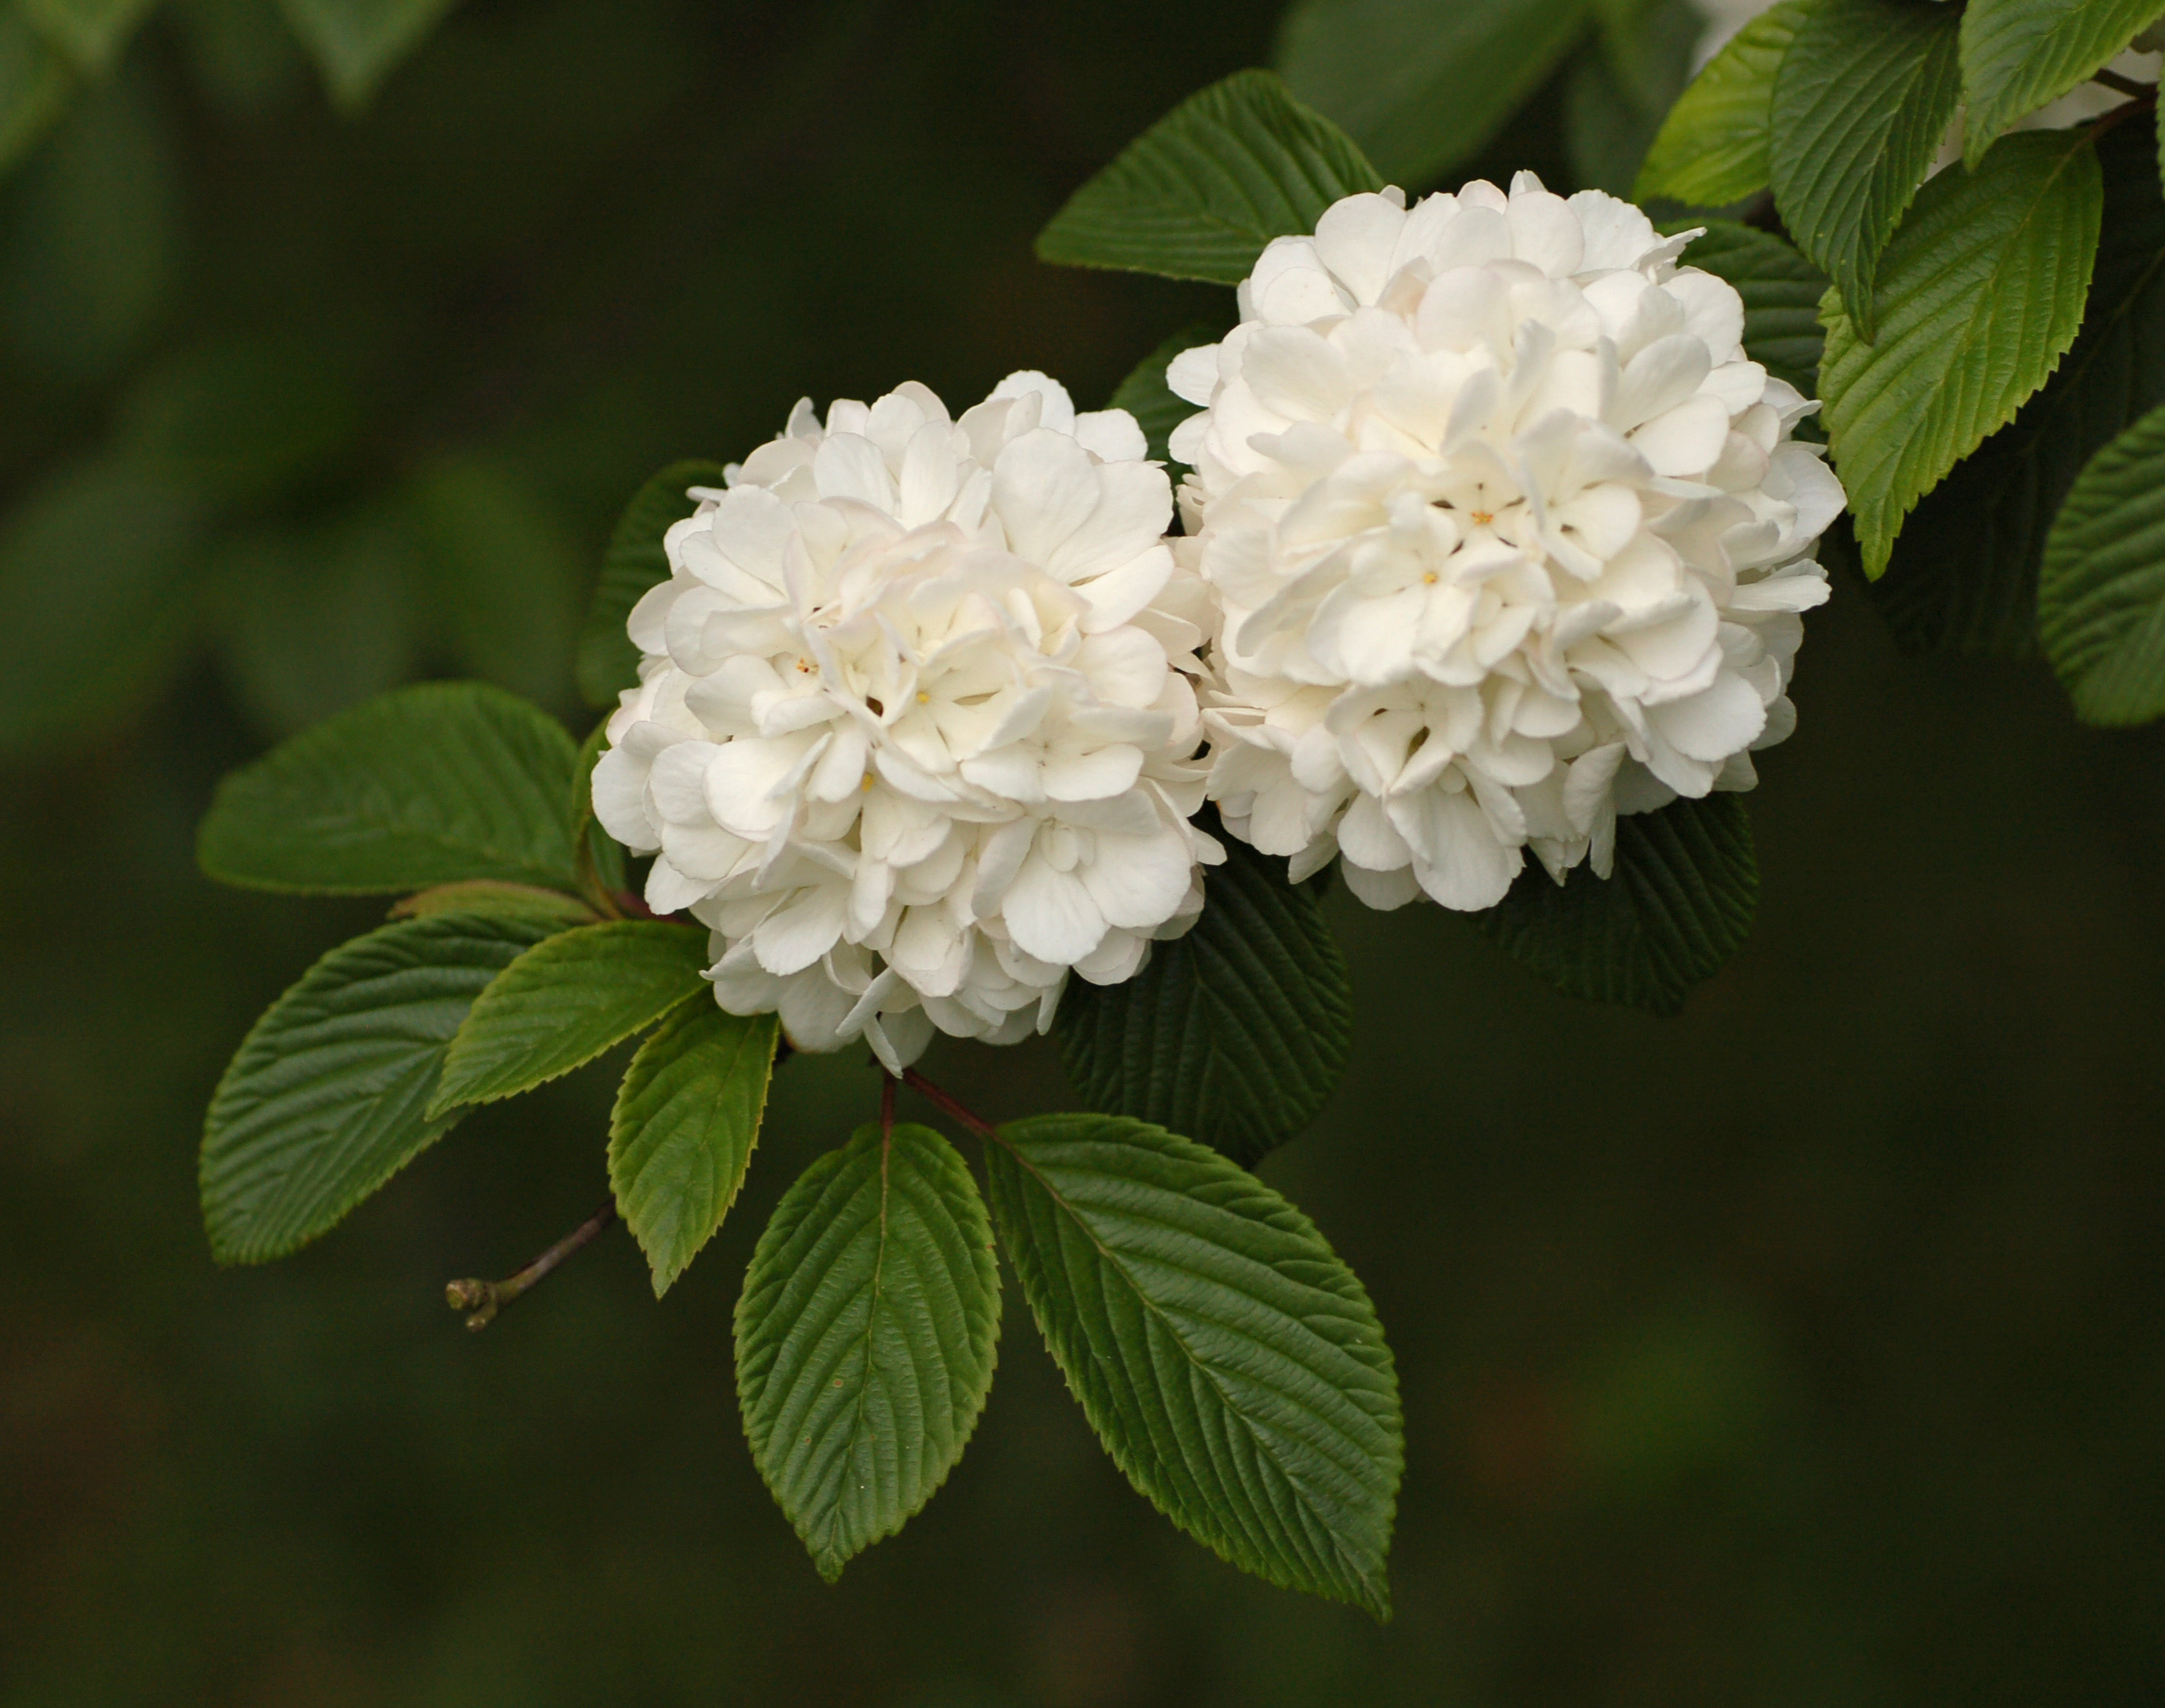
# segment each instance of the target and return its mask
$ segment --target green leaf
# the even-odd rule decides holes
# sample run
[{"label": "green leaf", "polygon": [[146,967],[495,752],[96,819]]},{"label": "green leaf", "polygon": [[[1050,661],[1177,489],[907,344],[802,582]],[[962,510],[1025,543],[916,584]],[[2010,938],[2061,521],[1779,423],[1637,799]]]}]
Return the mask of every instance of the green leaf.
[{"label": "green leaf", "polygon": [[1403,1454],[1392,1357],[1365,1290],[1309,1220],[1284,1199],[1215,1152],[1153,1126],[1114,1117],[1064,1113],[1006,1124],[985,1149],[994,1224],[1049,1347],[1097,1432],[1131,1482],[1180,1527],[1237,1566],[1280,1585],[1348,1601],[1388,1618],[1386,1562]]},{"label": "green leaf", "polygon": [[0,754],[44,749],[126,712],[155,692],[179,658],[192,620],[201,520],[187,494],[132,462],[100,457],[75,465],[23,500],[0,524]]},{"label": "green leaf", "polygon": [[1072,197],[1036,239],[1036,254],[1049,263],[1133,271],[1229,284],[1241,282],[1270,239],[1309,231],[1332,203],[1351,193],[1380,190],[1383,183],[1351,142],[1331,123],[1291,96],[1279,78],[1268,71],[1242,71],[1196,93],[1147,131]]},{"label": "green leaf", "polygon": [[626,627],[630,611],[649,589],[670,576],[663,540],[669,525],[693,514],[696,502],[686,495],[690,487],[722,488],[726,478],[724,465],[700,458],[671,463],[640,487],[614,527],[578,641],[576,674],[580,692],[590,706],[614,708],[621,691],[637,685],[640,652],[628,638]]},{"label": "green leaf", "polygon": [[1585,0],[1299,0],[1281,23],[1275,61],[1296,94],[1342,125],[1388,177],[1410,188],[1421,187],[1473,154],[1541,85],[1579,36],[1589,8]]},{"label": "green leaf", "polygon": [[985,1207],[960,1154],[936,1131],[901,1123],[885,1143],[876,1124],[859,1129],[847,1145],[817,1159],[787,1192],[758,1242],[735,1313],[737,1382],[749,1441],[761,1475],[830,1583],[854,1555],[895,1532],[929,1499],[959,1459],[982,1411],[993,1372],[1001,1294]]},{"label": "green leaf", "polygon": [[2038,132],[2012,136],[1975,173],[1945,172],[1929,182],[1880,262],[1877,287],[1881,319],[1876,344],[1861,341],[1835,289],[1821,305],[1828,337],[1820,385],[1828,439],[1852,506],[1866,573],[1877,579],[1911,507],[2041,386],[2072,342],[2080,323],[2099,232],[2101,187],[2096,154],[2080,133]]},{"label": "green leaf", "polygon": [[1478,916],[1485,931],[1510,953],[1567,994],[1674,1015],[1691,992],[1731,957],[1747,936],[1756,911],[1759,878],[1748,816],[1740,795],[1723,793],[1618,819],[1613,875],[1605,880],[1582,864],[1560,886],[1531,862],[1500,904]]},{"label": "green leaf", "polygon": [[350,111],[365,104],[385,77],[420,45],[455,0],[280,0],[287,18],[316,61],[337,104]]},{"label": "green leaf", "polygon": [[12,0],[13,5],[47,40],[82,69],[97,73],[109,66],[156,0]]},{"label": "green leaf", "polygon": [[0,4],[0,173],[4,173],[36,143],[67,108],[75,82],[66,65],[17,10]]},{"label": "green leaf", "polygon": [[387,911],[392,919],[419,918],[444,912],[480,912],[531,915],[552,920],[564,927],[596,924],[597,916],[585,903],[561,891],[507,882],[483,879],[461,881],[437,886],[402,898]]},{"label": "green leaf", "polygon": [[1772,101],[1772,183],[1778,209],[1797,247],[1831,277],[1865,342],[1876,339],[1874,279],[1880,254],[1923,182],[1957,107],[1960,89],[1956,45],[1962,15],[1954,6],[1907,4],[1906,0],[1824,0],[1801,19],[1776,76]]},{"label": "green leaf", "polygon": [[1108,407],[1130,411],[1145,433],[1151,458],[1171,461],[1167,440],[1172,429],[1197,411],[1197,407],[1171,393],[1165,376],[1171,361],[1188,349],[1219,343],[1229,329],[1228,325],[1196,321],[1164,341],[1127,376],[1115,393]]},{"label": "green leaf", "polygon": [[2109,444],[2078,477],[2050,528],[2039,587],[2039,630],[2044,648],[2085,721],[2107,725],[2139,724],[2165,715],[2165,407],[2153,410]]},{"label": "green leaf", "polygon": [[2034,652],[2037,572],[2050,521],[2080,470],[2113,436],[2165,399],[2165,203],[2149,137],[2142,127],[2122,124],[2096,140],[2104,191],[2099,245],[2080,335],[2051,378],[2023,408],[2013,423],[1987,440],[1922,501],[1896,545],[1887,573],[1870,590],[1901,646],[1913,653],[1939,648],[2017,656]]},{"label": "green leaf", "polygon": [[2127,48],[2133,36],[2159,16],[2159,0],[1968,0],[1960,18],[1960,68],[1965,112],[1965,161],[1974,169],[2008,124],[2067,93]]},{"label": "green leaf", "polygon": [[214,1254],[221,1263],[255,1263],[283,1255],[326,1232],[456,1122],[464,1110],[432,1119],[424,1113],[434,1090],[446,1048],[475,997],[514,959],[558,927],[534,915],[444,913],[389,925],[330,951],[271,1008],[250,1032],[218,1086],[208,1113],[200,1161],[201,1201]]},{"label": "green leaf", "polygon": [[1352,1001],[1343,959],[1309,889],[1285,883],[1284,861],[1263,856],[1236,838],[1222,837],[1228,860],[1205,872],[1205,904],[1196,925],[1179,939],[1155,943],[1142,971],[1123,984],[1104,987],[1072,979],[1056,1016],[1056,1032],[1069,1080],[1089,1108],[1151,1121],[1210,1145],[1249,1166],[1312,1120],[1343,1076],[1352,1037]]},{"label": "green leaf", "polygon": [[582,926],[544,942],[506,969],[476,1002],[449,1048],[443,1075],[429,1113],[512,1097],[572,1071],[658,1021],[706,988],[701,975],[710,960],[706,929],[662,920],[617,920]]},{"label": "green leaf", "polygon": [[1564,77],[1564,125],[1567,151],[1580,185],[1626,198],[1657,132],[1691,77],[1696,43],[1706,27],[1706,16],[1689,0],[1597,0],[1594,9],[1601,27],[1573,53]]},{"label": "green leaf", "polygon": [[719,1226],[739,1190],[760,1129],[779,1032],[774,1016],[743,1017],[724,1012],[710,1000],[684,1005],[639,1048],[622,1082],[612,1118],[608,1154],[611,1184],[620,1211],[649,1260],[656,1296],[661,1297]]},{"label": "green leaf", "polygon": [[197,857],[207,876],[242,886],[314,894],[383,894],[475,878],[570,887],[575,883],[567,805],[576,749],[560,725],[514,695],[477,684],[426,684],[385,694],[308,730],[222,781],[200,831]]},{"label": "green leaf", "polygon": [[1748,356],[1809,397],[1814,395],[1825,336],[1817,312],[1828,285],[1826,276],[1781,239],[1732,221],[1710,220],[1691,223],[1704,226],[1704,233],[1691,243],[1681,262],[1722,278],[1738,290],[1745,307],[1744,346]]},{"label": "green leaf", "polygon": [[1824,4],[1824,0],[1785,0],[1750,21],[1719,51],[1682,94],[1658,132],[1635,182],[1634,197],[1641,201],[1663,196],[1691,206],[1719,206],[1744,200],[1769,185],[1772,97],[1776,74],[1803,19]]}]

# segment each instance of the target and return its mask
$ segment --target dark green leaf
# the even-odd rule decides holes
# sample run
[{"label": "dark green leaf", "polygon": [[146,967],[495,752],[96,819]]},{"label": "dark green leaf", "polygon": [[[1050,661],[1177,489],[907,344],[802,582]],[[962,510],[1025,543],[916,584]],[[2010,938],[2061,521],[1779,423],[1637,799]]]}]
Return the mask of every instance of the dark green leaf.
[{"label": "dark green leaf", "polygon": [[2039,637],[2082,717],[2096,724],[2145,723],[2165,714],[2165,407],[2145,416],[2101,451],[2076,480],[2050,529],[2039,587]]},{"label": "dark green leaf", "polygon": [[884,1143],[878,1125],[861,1128],[847,1145],[815,1161],[783,1197],[758,1243],[734,1316],[739,1395],[755,1462],[825,1578],[831,1582],[854,1555],[895,1532],[929,1499],[958,1460],[982,1410],[993,1377],[1001,1298],[986,1210],[962,1159],[937,1132],[902,1123]]},{"label": "dark green leaf", "polygon": [[13,0],[14,8],[60,51],[85,70],[101,71],[109,65],[156,0]]},{"label": "dark green leaf", "polygon": [[505,969],[476,1001],[450,1048],[431,1113],[511,1097],[571,1071],[655,1023],[707,987],[701,975],[710,960],[706,929],[661,920],[616,920],[583,926],[543,942]]},{"label": "dark green leaf", "polygon": [[612,1186],[620,1211],[648,1259],[656,1296],[661,1297],[717,1229],[738,1192],[758,1136],[779,1033],[774,1016],[743,1017],[724,1012],[709,998],[683,1006],[640,1048],[623,1080],[610,1124],[609,1166]]},{"label": "dark green leaf", "polygon": [[1038,236],[1035,253],[1044,261],[1235,284],[1245,278],[1266,245],[1277,236],[1309,232],[1332,203],[1350,194],[1383,188],[1383,182],[1352,143],[1327,120],[1297,101],[1271,72],[1242,71],[1196,93],[1163,118],[1081,188]]},{"label": "dark green leaf", "polygon": [[1205,873],[1205,906],[1196,926],[1183,937],[1155,944],[1142,971],[1123,984],[1102,987],[1072,979],[1058,1012],[1056,1031],[1067,1074],[1081,1100],[1091,1108],[1156,1122],[1208,1145],[1249,1166],[1310,1121],[1342,1078],[1352,1039],[1352,1003],[1343,959],[1309,890],[1285,883],[1285,866],[1232,838],[1221,837],[1228,858]]},{"label": "dark green leaf", "polygon": [[671,524],[693,514],[696,502],[686,495],[690,487],[722,488],[726,479],[723,465],[693,458],[671,464],[642,485],[616,523],[578,641],[577,679],[580,693],[594,708],[614,707],[621,691],[637,685],[640,652],[630,641],[625,628],[631,610],[649,589],[670,576],[662,538]]},{"label": "dark green leaf", "polygon": [[1706,16],[1688,0],[1598,0],[1593,9],[1601,27],[1574,52],[1566,75],[1564,109],[1567,150],[1579,184],[1627,198],[1655,135],[1691,77],[1695,45],[1706,26]]},{"label": "dark green leaf", "polygon": [[318,894],[393,892],[482,877],[568,887],[575,882],[567,811],[575,749],[563,728],[525,701],[479,684],[426,684],[388,693],[304,733],[222,781],[199,834],[199,862],[207,876],[244,886]]},{"label": "dark green leaf", "polygon": [[154,692],[178,655],[194,614],[192,573],[198,563],[200,522],[186,494],[134,464],[101,458],[76,465],[21,502],[0,526],[0,753],[43,748],[124,712]]},{"label": "dark green leaf", "polygon": [[1970,0],[1961,10],[1960,66],[1965,111],[1965,160],[1973,169],[2007,125],[2073,89],[2126,48],[2134,36],[2158,17],[2159,0]]},{"label": "dark green leaf", "polygon": [[2007,421],[2051,374],[2080,328],[2098,239],[2101,191],[2096,154],[2080,133],[2035,132],[2011,137],[1974,173],[1947,171],[1929,182],[1881,260],[1877,282],[1880,324],[1876,344],[1861,342],[1833,289],[1821,308],[1828,337],[1820,381],[1827,433],[1853,510],[1864,569],[1875,578],[1884,571],[1906,515],[1958,462]]},{"label": "dark green leaf", "polygon": [[1771,180],[1778,208],[1797,247],[1832,279],[1865,343],[1877,338],[1874,283],[1879,255],[1923,182],[1957,107],[1960,89],[1956,45],[1962,15],[1954,6],[1910,4],[1904,0],[1824,0],[1800,19],[1774,81],[1772,106]]},{"label": "dark green leaf", "polygon": [[1817,371],[1825,341],[1817,310],[1828,284],[1824,274],[1781,239],[1732,221],[1709,220],[1689,223],[1704,226],[1704,234],[1691,242],[1682,263],[1719,276],[1738,290],[1745,307],[1744,346],[1748,356],[1809,397],[1816,394]]},{"label": "dark green leaf", "polygon": [[2122,125],[2097,140],[2104,193],[2099,246],[2081,333],[2052,377],[2008,425],[1990,438],[1923,499],[1896,546],[1889,570],[1871,591],[1901,644],[1912,652],[1941,648],[2019,656],[2034,651],[2037,571],[2048,523],[2079,471],[2113,436],[2165,399],[2165,204],[2149,136],[2142,127]]},{"label": "dark green leaf", "polygon": [[366,103],[384,77],[419,45],[455,0],[280,0],[288,19],[317,62],[335,99],[344,108],[354,109]]},{"label": "dark green leaf", "polygon": [[1111,399],[1109,407],[1126,410],[1134,416],[1147,436],[1150,457],[1170,461],[1167,440],[1172,430],[1197,411],[1197,406],[1174,395],[1167,385],[1166,373],[1171,361],[1187,350],[1220,342],[1230,326],[1197,321],[1166,339],[1127,376]]},{"label": "dark green leaf", "polygon": [[1093,1426],[1130,1481],[1178,1526],[1235,1565],[1277,1584],[1351,1602],[1387,1618],[1386,1558],[1403,1460],[1399,1402],[1391,1356],[1362,1285],[1302,1214],[1253,1177],[1206,1147],[1138,1121],[1097,1115],[1049,1115],[1007,1124],[985,1148],[994,1222],[1048,1345]]},{"label": "dark green leaf", "polygon": [[1301,0],[1282,20],[1275,61],[1296,93],[1343,126],[1391,180],[1416,189],[1473,154],[1544,81],[1582,33],[1588,0]]},{"label": "dark green leaf", "polygon": [[1772,96],[1776,73],[1803,18],[1823,4],[1823,0],[1785,0],[1750,21],[1719,51],[1682,94],[1654,138],[1634,186],[1635,199],[1667,197],[1688,205],[1722,206],[1743,200],[1769,186]]},{"label": "dark green leaf", "polygon": [[1748,817],[1740,796],[1722,792],[1699,800],[1680,800],[1658,812],[1618,817],[1612,877],[1603,880],[1582,864],[1560,886],[1531,862],[1500,904],[1478,917],[1486,932],[1515,958],[1568,994],[1670,1014],[1679,1011],[1691,991],[1713,975],[1743,944],[1755,916],[1759,879]]},{"label": "dark green leaf", "polygon": [[424,1113],[434,1091],[445,1049],[474,998],[515,958],[559,927],[536,915],[445,913],[389,925],[329,951],[258,1021],[228,1068],[210,1105],[200,1162],[201,1202],[214,1253],[221,1263],[259,1262],[288,1253],[329,1229],[451,1126],[464,1111],[432,1119]]},{"label": "dark green leaf", "polygon": [[16,10],[0,5],[0,174],[28,150],[66,109],[75,82],[63,61]]}]

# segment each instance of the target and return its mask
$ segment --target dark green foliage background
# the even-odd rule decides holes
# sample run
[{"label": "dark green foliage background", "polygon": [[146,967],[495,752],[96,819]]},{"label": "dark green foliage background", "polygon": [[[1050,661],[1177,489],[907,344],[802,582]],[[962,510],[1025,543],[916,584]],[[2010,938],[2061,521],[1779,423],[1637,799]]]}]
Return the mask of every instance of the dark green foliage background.
[{"label": "dark green foliage background", "polygon": [[[2145,1701],[2165,1667],[2161,1066],[2165,1024],[2165,741],[2083,730],[2038,666],[1899,653],[1854,580],[1809,623],[1797,738],[1765,757],[1752,807],[1763,897],[1744,951],[1671,1022],[1557,996],[1462,920],[1426,908],[1382,917],[1331,894],[1360,1007],[1352,1070],[1313,1129],[1262,1164],[1363,1276],[1401,1370],[1408,1454],[1389,1626],[1236,1575],[1127,1490],[1012,1301],[988,1416],[940,1498],[825,1590],[752,1469],[732,1393],[729,1314],[757,1233],[791,1177],[872,1113],[874,1076],[848,1058],[788,1063],[741,1203],[664,1302],[618,1232],[474,1339],[438,1302],[445,1278],[514,1268],[603,1200],[610,1069],[475,1113],[326,1243],[268,1270],[215,1272],[197,1218],[194,1145],[208,1089],[255,1014],[320,951],[381,911],[219,891],[193,872],[192,830],[216,777],[292,724],[406,673],[480,673],[573,711],[568,619],[625,497],[671,457],[742,455],[807,392],[867,396],[912,375],[964,402],[1014,366],[1046,367],[1094,403],[1171,328],[1218,312],[1215,293],[1038,265],[1029,239],[1071,189],[1182,94],[1269,53],[1269,9],[1233,0],[1050,4],[724,6],[702,0],[471,0],[351,125],[334,118],[298,61],[215,96],[166,11],[0,192],[0,514],[160,414],[149,381],[215,336],[272,335],[351,385],[287,399],[353,417],[269,430],[242,396],[215,457],[177,458],[211,577],[235,539],[305,538],[392,506],[406,618],[375,632],[327,595],[308,647],[152,620],[112,660],[134,702],[0,774],[0,1704],[796,1704],[987,1708],[2084,1703]],[[1064,1103],[1054,1049],[936,1051],[928,1070],[999,1119]],[[1575,182],[1559,135],[1569,66],[1479,165]],[[457,541],[503,537],[505,493],[524,541],[508,599]],[[295,478],[311,430],[347,447]]]}]

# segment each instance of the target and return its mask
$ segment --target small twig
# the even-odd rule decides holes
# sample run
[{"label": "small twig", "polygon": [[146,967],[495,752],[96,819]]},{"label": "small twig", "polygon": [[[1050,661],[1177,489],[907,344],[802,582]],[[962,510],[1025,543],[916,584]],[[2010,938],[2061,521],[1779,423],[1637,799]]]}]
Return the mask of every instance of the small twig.
[{"label": "small twig", "polygon": [[611,1201],[523,1268],[503,1281],[492,1282],[472,1278],[453,1280],[445,1288],[447,1304],[453,1309],[469,1312],[465,1325],[474,1332],[488,1326],[502,1307],[515,1299],[604,1231],[616,1217],[616,1205]]},{"label": "small twig", "polygon": [[993,1125],[977,1115],[951,1095],[931,1082],[912,1068],[905,1068],[902,1076],[904,1082],[971,1130],[985,1138],[998,1141],[999,1136]]},{"label": "small twig", "polygon": [[2093,73],[2090,80],[2115,92],[2138,99],[2153,98],[2157,92],[2157,85],[2145,84],[2105,69],[2102,69]]}]

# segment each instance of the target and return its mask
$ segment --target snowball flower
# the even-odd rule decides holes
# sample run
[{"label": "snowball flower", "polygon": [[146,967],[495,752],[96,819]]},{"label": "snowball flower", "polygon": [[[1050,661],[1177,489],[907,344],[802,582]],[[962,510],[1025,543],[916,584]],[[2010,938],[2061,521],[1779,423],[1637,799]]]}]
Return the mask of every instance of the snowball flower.
[{"label": "snowball flower", "polygon": [[1743,304],[1727,282],[1675,263],[1689,237],[1662,238],[1635,207],[1597,191],[1561,198],[1522,173],[1507,196],[1483,182],[1407,206],[1399,190],[1345,198],[1323,215],[1314,236],[1274,240],[1239,291],[1241,322],[1224,341],[1177,357],[1168,376],[1174,393],[1207,409],[1175,430],[1172,454],[1194,467],[1180,490],[1188,536],[1176,545],[1217,596],[1210,786],[1228,829],[1305,875],[1342,854],[1348,886],[1372,906],[1395,907],[1423,892],[1446,906],[1475,911],[1500,900],[1531,848],[1557,878],[1582,859],[1609,875],[1616,815],[1756,781],[1749,752],[1784,738],[1795,722],[1785,692],[1805,611],[1828,594],[1811,547],[1844,501],[1816,447],[1789,439],[1810,404],[1742,351]]},{"label": "snowball flower", "polygon": [[628,848],[654,854],[645,898],[658,913],[686,909],[713,931],[715,992],[732,1013],[776,1012],[797,1047],[829,1050],[861,1035],[896,1073],[939,1031],[1007,1042],[1049,1024],[1069,971],[1102,984],[1132,975],[1155,936],[1178,935],[1201,906],[1197,864],[1223,852],[1188,824],[1204,787],[1195,673],[1204,602],[1163,541],[1172,512],[1170,483],[1125,411],[1079,415],[1057,382],[1021,372],[955,421],[930,390],[907,384],[872,405],[838,401],[823,421],[801,402],[784,433],[730,470],[727,490],[693,489],[697,508],[665,536],[671,576],[637,603],[628,628],[644,654],[640,686],[625,693],[593,781],[597,817]]}]

